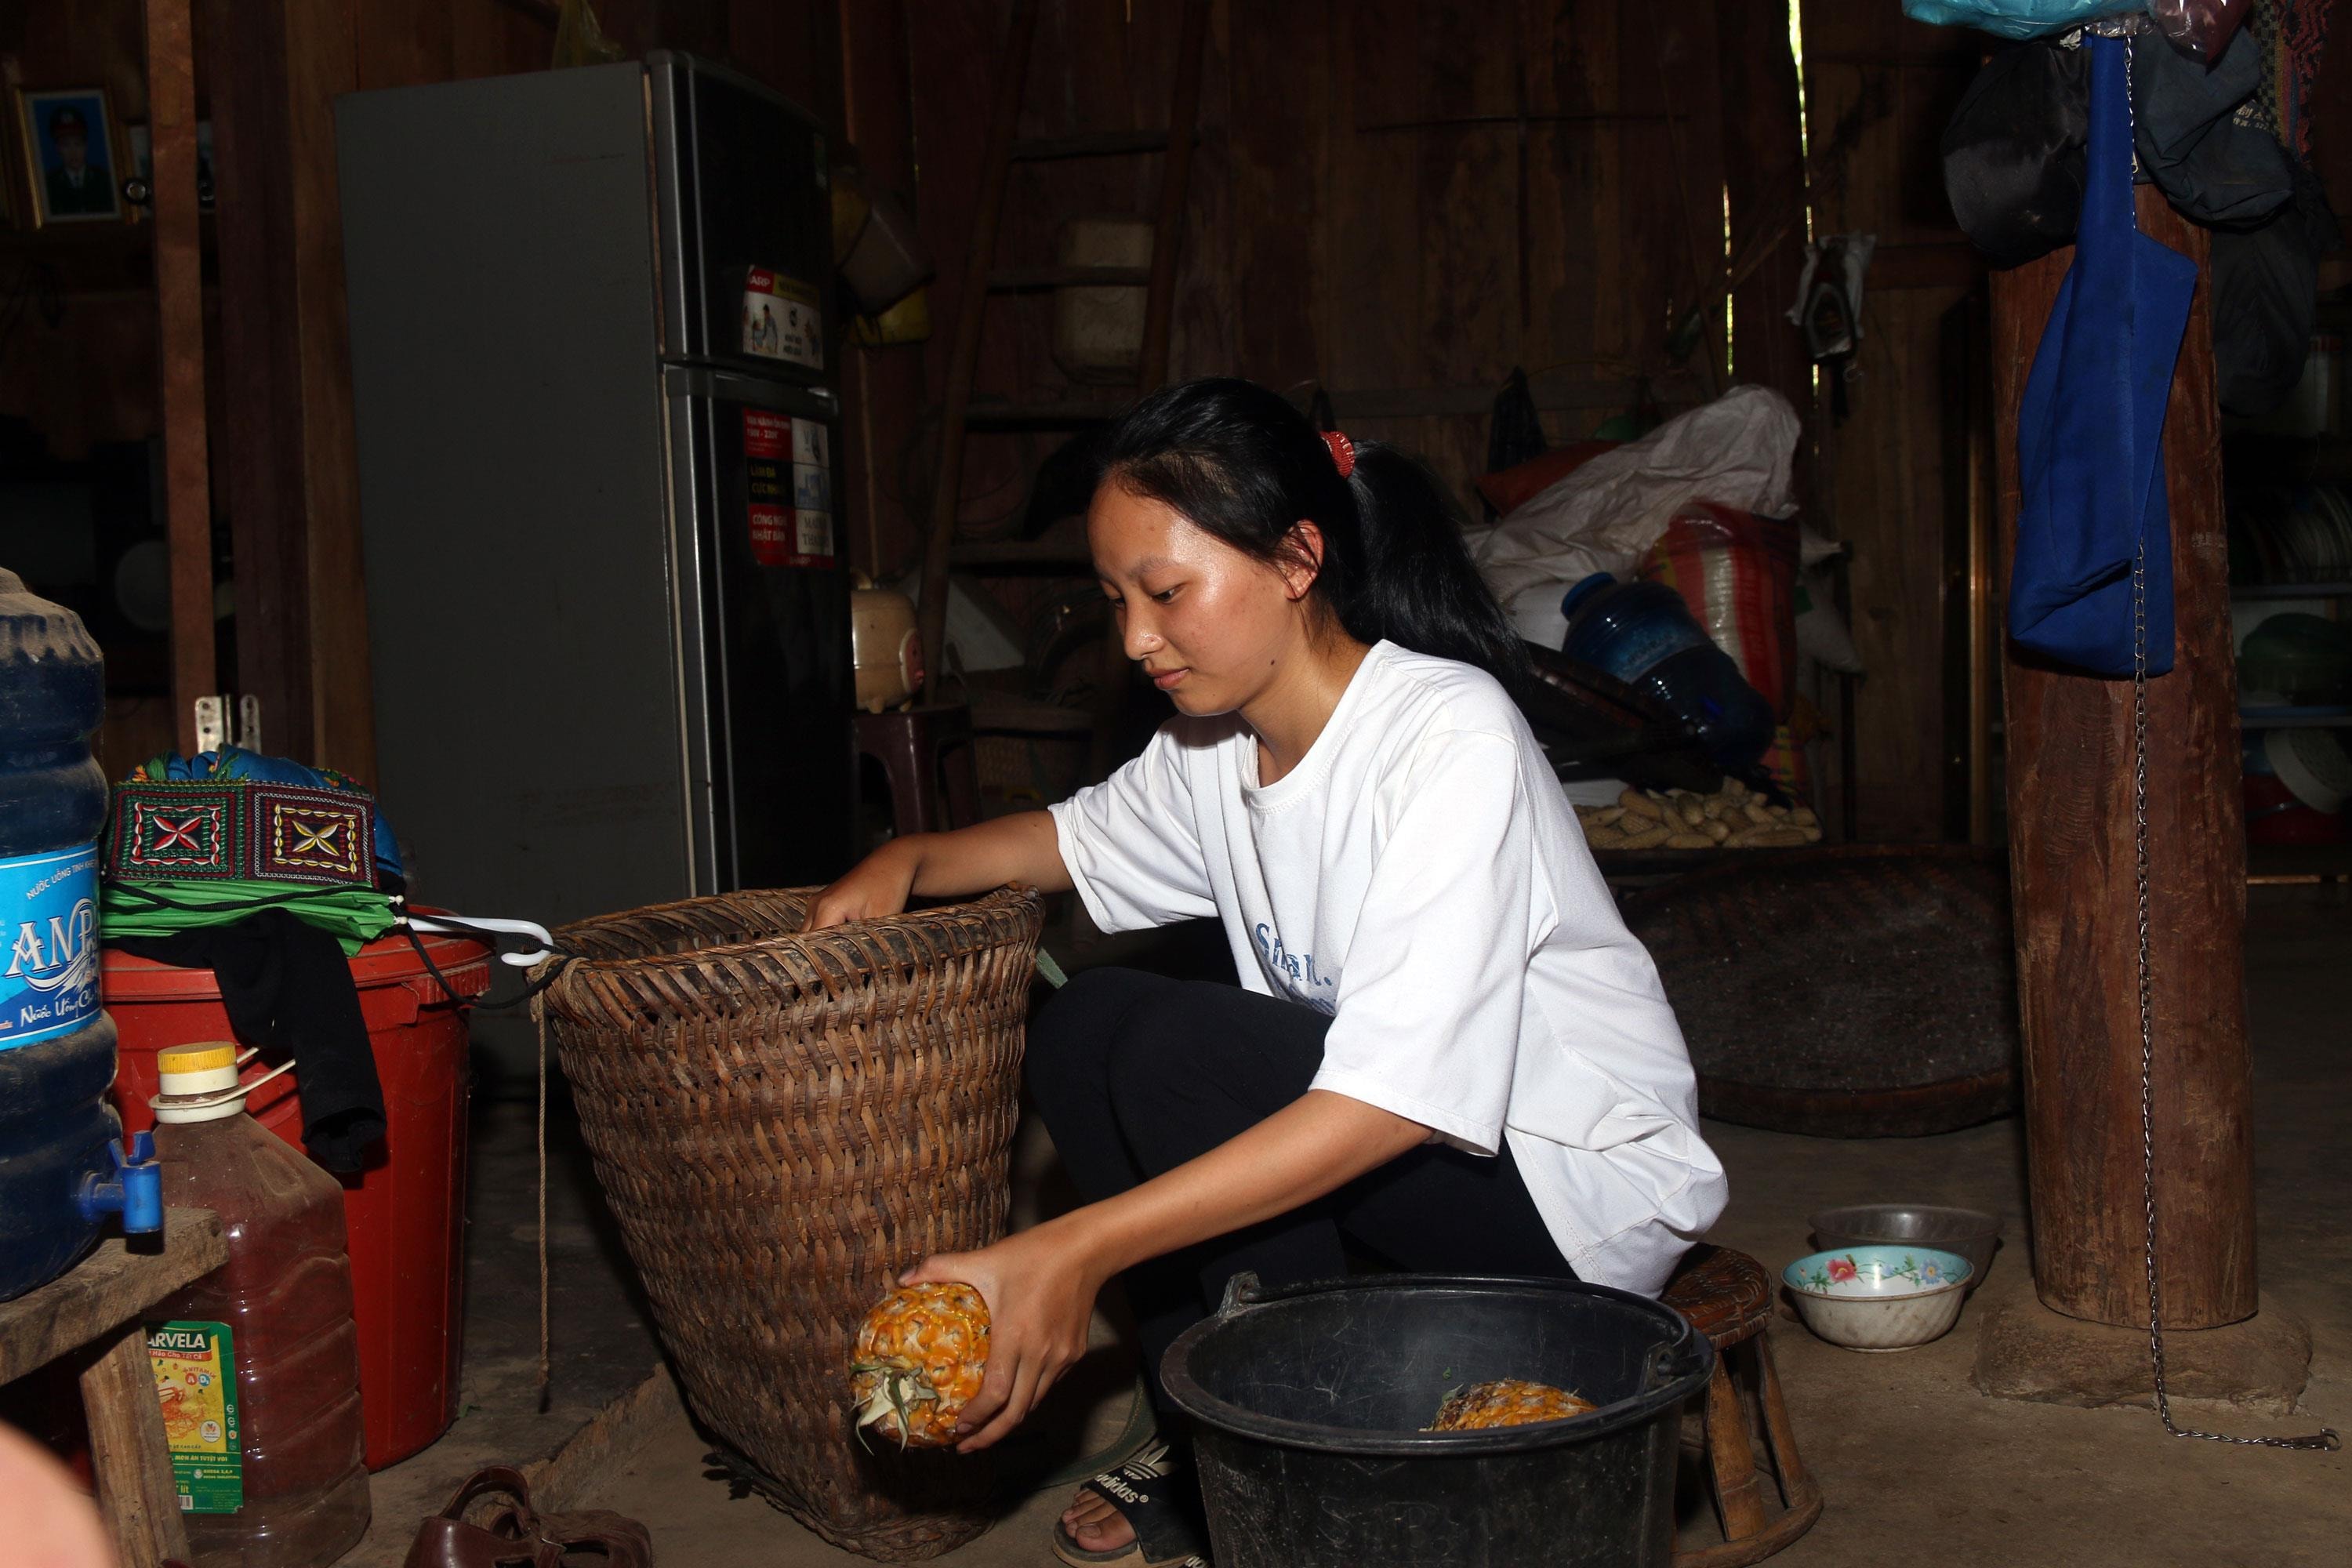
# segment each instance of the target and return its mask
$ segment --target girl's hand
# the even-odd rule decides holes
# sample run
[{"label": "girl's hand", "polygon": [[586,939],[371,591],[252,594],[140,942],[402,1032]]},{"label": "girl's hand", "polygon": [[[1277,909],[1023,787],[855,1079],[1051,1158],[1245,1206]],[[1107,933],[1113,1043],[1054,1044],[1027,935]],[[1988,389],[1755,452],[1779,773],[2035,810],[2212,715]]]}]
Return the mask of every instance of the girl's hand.
[{"label": "girl's hand", "polygon": [[911,838],[898,838],[886,844],[819,894],[808,910],[804,929],[810,931],[901,913],[907,907],[922,855]]},{"label": "girl's hand", "polygon": [[994,1445],[1021,1423],[1064,1373],[1085,1354],[1095,1299],[1107,1278],[1063,1221],[1053,1221],[976,1252],[934,1256],[902,1278],[902,1284],[961,1281],[977,1288],[990,1309],[989,1353],[981,1389],[963,1413],[957,1430],[969,1433],[956,1451],[970,1454]]}]

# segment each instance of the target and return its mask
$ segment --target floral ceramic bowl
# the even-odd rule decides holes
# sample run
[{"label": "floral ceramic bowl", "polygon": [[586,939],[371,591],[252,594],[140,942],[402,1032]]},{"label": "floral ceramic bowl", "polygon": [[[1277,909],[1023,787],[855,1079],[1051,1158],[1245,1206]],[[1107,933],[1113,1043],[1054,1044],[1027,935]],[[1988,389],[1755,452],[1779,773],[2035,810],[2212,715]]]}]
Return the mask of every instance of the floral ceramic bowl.
[{"label": "floral ceramic bowl", "polygon": [[1880,1352],[1906,1350],[1929,1342],[1948,1331],[1958,1318],[1972,1270],[1967,1259],[1951,1252],[1906,1246],[1865,1246],[1809,1255],[1787,1266],[1782,1278],[1805,1324],[1821,1338],[1848,1349]]}]

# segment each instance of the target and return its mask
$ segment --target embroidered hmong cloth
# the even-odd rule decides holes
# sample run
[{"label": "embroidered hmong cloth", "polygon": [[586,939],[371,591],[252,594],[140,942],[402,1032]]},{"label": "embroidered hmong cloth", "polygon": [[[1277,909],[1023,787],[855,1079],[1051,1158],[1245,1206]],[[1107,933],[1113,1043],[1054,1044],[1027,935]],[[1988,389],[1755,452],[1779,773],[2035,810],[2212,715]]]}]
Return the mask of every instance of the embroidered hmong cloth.
[{"label": "embroidered hmong cloth", "polygon": [[399,915],[377,881],[399,877],[398,856],[371,795],[343,775],[229,748],[192,758],[158,756],[116,787],[105,846],[106,878],[100,900],[103,938],[150,937],[234,923],[263,909],[279,909],[332,932],[349,953],[394,926]]},{"label": "embroidered hmong cloth", "polygon": [[395,837],[364,784],[334,769],[311,767],[290,760],[226,746],[189,758],[168,752],[150,760],[122,782],[126,784],[176,782],[245,782],[347,792],[368,803],[377,883],[398,883],[404,875]]}]

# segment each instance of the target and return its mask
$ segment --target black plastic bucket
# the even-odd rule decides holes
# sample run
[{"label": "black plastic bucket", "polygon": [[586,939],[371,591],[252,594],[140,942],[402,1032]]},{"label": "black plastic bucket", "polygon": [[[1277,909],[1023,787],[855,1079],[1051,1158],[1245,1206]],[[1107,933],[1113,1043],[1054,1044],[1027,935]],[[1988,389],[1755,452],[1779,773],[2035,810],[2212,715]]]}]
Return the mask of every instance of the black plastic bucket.
[{"label": "black plastic bucket", "polygon": [[[1192,1328],[1171,1348],[1161,1373],[1170,1399],[1194,1418],[1199,1470],[1218,1568],[1667,1568],[1673,1550],[1673,1495],[1681,1407],[1708,1380],[1712,1346],[1673,1310],[1633,1293],[1579,1282],[1430,1276],[1369,1277],[1264,1291],[1249,1275],[1235,1280],[1219,1314]],[[1570,1420],[1469,1433],[1423,1433],[1448,1392],[1459,1386],[1503,1377],[1531,1380],[1574,1391],[1601,1408]]]}]

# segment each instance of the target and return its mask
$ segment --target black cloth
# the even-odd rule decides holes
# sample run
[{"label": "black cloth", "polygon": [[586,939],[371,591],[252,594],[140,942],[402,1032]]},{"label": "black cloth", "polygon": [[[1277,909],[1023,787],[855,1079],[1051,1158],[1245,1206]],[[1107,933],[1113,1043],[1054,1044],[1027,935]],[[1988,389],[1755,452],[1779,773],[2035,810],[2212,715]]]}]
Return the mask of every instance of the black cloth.
[{"label": "black cloth", "polygon": [[2257,418],[2276,409],[2302,379],[2317,316],[2318,258],[2339,244],[2341,231],[2315,175],[2297,164],[2293,203],[2276,220],[2250,232],[2214,231],[2210,251],[2212,315],[2219,403],[2224,413]]},{"label": "black cloth", "polygon": [[[2252,29],[2241,29],[2212,70],[2145,34],[2132,42],[2135,148],[2142,181],[2152,179],[2175,208],[2211,231],[2212,331],[2221,405],[2229,414],[2259,416],[2273,410],[2300,379],[2314,329],[2317,258],[2337,243],[2337,226],[2318,183],[2262,125],[2238,123],[2233,115],[2260,88],[2264,53]],[[1944,133],[1942,147],[1948,196],[1959,225],[1997,266],[2015,266],[2074,242],[2081,205],[2088,100],[2086,52],[2036,39],[1995,53],[1966,89]]]},{"label": "black cloth", "polygon": [[2088,113],[2087,59],[2083,53],[2036,41],[1994,53],[1965,89],[1943,135],[1941,146],[1948,196],[1958,224],[1997,266],[2017,266],[2074,241],[2081,205]]},{"label": "black cloth", "polygon": [[[1102,969],[1077,974],[1037,1016],[1028,1029],[1025,1074],[1029,1093],[1076,1189],[1091,1202],[1114,1196],[1223,1143],[1304,1095],[1318,1068],[1331,1018],[1306,1006],[1218,984],[1178,981],[1129,970]],[[1160,1363],[1176,1337],[1215,1308],[1230,1278],[1248,1270],[1272,1287],[1347,1275],[1349,1244],[1402,1270],[1573,1279],[1507,1150],[1492,1159],[1441,1145],[1423,1145],[1292,1214],[1141,1265],[1124,1278],[1158,1399]]]},{"label": "black cloth", "polygon": [[[2015,266],[2074,241],[2081,201],[2088,105],[2087,62],[2083,50],[2032,40],[1996,53],[1966,88],[1943,134],[1942,151],[1948,195],[1959,226],[2000,266]],[[2250,34],[2241,32],[2211,71],[2154,38],[2132,39],[2135,146],[2141,181],[2152,179],[2183,215],[2206,226],[2243,229],[2262,226],[2286,206],[2293,190],[2294,161],[2266,129],[2235,123],[2233,113],[2259,87],[2263,54]]]},{"label": "black cloth", "polygon": [[2236,123],[2232,112],[2258,91],[2264,53],[2252,35],[2242,30],[2211,69],[2147,35],[2132,40],[2133,100],[2136,148],[2142,179],[2153,178],[2173,206],[2197,223],[2224,229],[2261,226],[2286,205],[2291,195],[2294,161],[2267,128]]},{"label": "black cloth", "polygon": [[294,1057],[306,1151],[321,1168],[340,1173],[360,1171],[367,1147],[383,1137],[386,1122],[381,1085],[350,964],[336,936],[282,909],[260,910],[233,924],[188,930],[167,937],[116,939],[110,946],[177,967],[212,969],[237,1040],[263,1050],[270,1059]]}]

